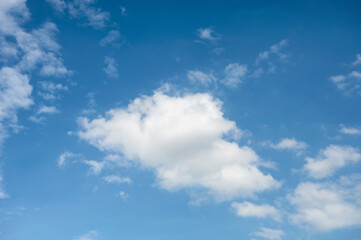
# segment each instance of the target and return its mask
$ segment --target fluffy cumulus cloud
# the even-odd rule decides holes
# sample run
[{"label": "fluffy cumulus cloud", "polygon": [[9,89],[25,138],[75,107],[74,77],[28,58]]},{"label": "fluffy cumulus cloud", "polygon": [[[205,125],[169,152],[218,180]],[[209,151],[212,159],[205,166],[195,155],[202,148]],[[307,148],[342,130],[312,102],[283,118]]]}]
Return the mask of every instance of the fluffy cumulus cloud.
[{"label": "fluffy cumulus cloud", "polygon": [[273,143],[270,141],[262,142],[261,145],[265,147],[270,147],[277,150],[282,151],[286,150],[287,151],[291,151],[295,152],[298,156],[302,154],[307,148],[308,146],[305,142],[296,140],[295,138],[283,138],[277,143]]},{"label": "fluffy cumulus cloud", "polygon": [[317,231],[324,231],[324,232],[352,226],[361,226],[361,204],[360,200],[361,180],[359,175],[352,177],[342,177],[340,183],[319,183],[305,182],[298,185],[293,194],[289,195],[288,198],[291,204],[296,208],[296,212],[291,214],[290,215],[291,220],[295,223]]},{"label": "fluffy cumulus cloud", "polygon": [[266,204],[260,205],[256,205],[246,201],[245,201],[241,203],[237,202],[233,202],[231,206],[234,209],[237,216],[246,217],[266,218],[269,217],[277,221],[281,220],[281,215],[279,211],[274,207],[270,205]]},{"label": "fluffy cumulus cloud", "polygon": [[247,72],[247,66],[245,65],[241,65],[237,63],[233,63],[228,65],[227,65],[224,70],[225,77],[224,78],[222,81],[223,84],[229,87],[236,87],[241,83]]},{"label": "fluffy cumulus cloud", "polygon": [[154,170],[159,185],[168,190],[176,190],[184,188],[203,189],[217,200],[226,200],[238,197],[252,197],[255,193],[277,188],[281,185],[269,174],[263,173],[258,167],[261,161],[257,154],[249,147],[239,145],[230,139],[235,136],[239,136],[241,132],[233,121],[224,118],[221,108],[221,102],[208,94],[191,94],[180,96],[170,96],[161,91],[156,91],[154,95],[137,98],[125,108],[119,108],[108,111],[105,117],[101,117],[91,120],[87,118],[80,118],[79,123],[81,130],[77,133],[81,139],[85,140],[105,152],[121,153],[128,159],[135,161],[146,168]]},{"label": "fluffy cumulus cloud", "polygon": [[208,74],[205,73],[201,71],[195,70],[191,71],[188,71],[187,76],[187,77],[193,84],[197,84],[198,83],[202,85],[207,86],[213,82],[217,80],[216,79],[213,75],[212,73]]},{"label": "fluffy cumulus cloud", "polygon": [[303,168],[308,172],[309,176],[314,178],[319,179],[329,176],[331,176],[334,172],[348,164],[355,163],[361,160],[361,155],[359,149],[348,146],[329,145],[329,146],[319,152],[319,154],[314,158],[308,157],[305,159],[307,162]]},{"label": "fluffy cumulus cloud", "polygon": [[262,227],[259,232],[255,232],[251,234],[253,235],[267,239],[274,240],[281,240],[284,233],[283,231],[278,229],[274,229],[266,228]]},{"label": "fluffy cumulus cloud", "polygon": [[109,57],[105,57],[104,60],[105,65],[106,63],[106,67],[103,68],[103,70],[109,78],[117,78],[118,76],[118,65],[115,60],[114,58]]}]

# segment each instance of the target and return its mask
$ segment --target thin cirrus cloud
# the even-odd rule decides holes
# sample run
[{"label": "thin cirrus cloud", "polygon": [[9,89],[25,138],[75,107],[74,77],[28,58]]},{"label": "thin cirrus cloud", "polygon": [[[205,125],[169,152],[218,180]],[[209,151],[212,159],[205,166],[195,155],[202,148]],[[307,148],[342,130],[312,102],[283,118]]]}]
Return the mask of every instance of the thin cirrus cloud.
[{"label": "thin cirrus cloud", "polygon": [[3,178],[1,174],[1,171],[0,174],[0,199],[4,199],[9,198],[9,196],[5,191],[3,188],[3,184],[2,181],[3,183]]},{"label": "thin cirrus cloud", "polygon": [[361,155],[359,149],[349,146],[329,145],[329,146],[321,150],[315,158],[308,157],[305,159],[307,162],[304,166],[304,170],[308,172],[309,176],[313,178],[318,179],[324,178],[330,176],[339,169],[349,164],[359,162],[361,159]]},{"label": "thin cirrus cloud", "polygon": [[268,190],[280,188],[280,183],[269,174],[262,173],[258,166],[262,161],[249,146],[239,146],[236,142],[225,140],[225,136],[233,137],[235,133],[239,134],[240,130],[236,127],[235,122],[225,119],[221,110],[221,102],[208,94],[189,94],[177,97],[167,95],[159,89],[151,96],[144,96],[133,101],[125,108],[112,109],[108,111],[105,118],[101,117],[91,120],[85,117],[78,120],[81,129],[78,133],[79,137],[106,153],[111,152],[117,152],[149,169],[155,172],[158,185],[163,188],[172,191],[182,189],[201,187],[211,196],[218,201],[230,200],[239,197],[253,197],[256,193]]},{"label": "thin cirrus cloud", "polygon": [[245,217],[266,218],[271,218],[277,221],[281,220],[281,215],[279,210],[272,206],[267,204],[257,205],[254,204],[246,201],[245,201],[241,203],[237,202],[232,202],[231,206],[235,211],[236,216]]},{"label": "thin cirrus cloud", "polygon": [[294,213],[290,213],[289,216],[292,222],[299,225],[304,226],[312,230],[323,232],[327,232],[338,229],[354,226],[361,226],[361,207],[360,202],[356,199],[360,199],[359,190],[361,187],[360,175],[356,175],[352,177],[341,177],[341,181],[338,183],[334,183],[330,182],[322,183],[303,182],[299,184],[292,194],[287,197],[291,204],[295,207],[296,211]]}]

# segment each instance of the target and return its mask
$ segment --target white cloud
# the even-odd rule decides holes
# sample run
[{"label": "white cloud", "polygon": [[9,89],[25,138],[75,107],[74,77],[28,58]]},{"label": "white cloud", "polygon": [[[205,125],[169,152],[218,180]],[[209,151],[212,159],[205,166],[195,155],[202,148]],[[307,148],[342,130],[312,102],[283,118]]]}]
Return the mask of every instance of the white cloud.
[{"label": "white cloud", "polygon": [[95,240],[98,235],[99,235],[98,232],[99,231],[93,230],[91,231],[90,231],[84,235],[73,238],[73,240]]},{"label": "white cloud", "polygon": [[222,81],[222,83],[229,87],[236,87],[241,83],[247,72],[247,66],[245,65],[241,65],[237,63],[233,63],[226,66],[224,71],[225,77]]},{"label": "white cloud", "polygon": [[41,106],[37,112],[37,114],[52,114],[59,113],[59,110],[54,106],[48,106],[42,105],[44,106]]},{"label": "white cloud", "polygon": [[[334,76],[331,76],[330,79],[337,87],[344,94],[348,96],[355,92],[361,95],[361,86],[360,81],[361,83],[361,72],[354,70],[353,70],[347,74],[342,74]],[[357,53],[356,60],[353,62],[352,67],[354,68],[361,63],[361,55]]]},{"label": "white cloud", "polygon": [[203,40],[214,41],[219,39],[220,38],[218,34],[217,35],[212,27],[207,27],[209,28],[200,28],[197,30],[197,34],[199,38]]},{"label": "white cloud", "polygon": [[127,177],[123,178],[120,177],[115,175],[111,175],[103,177],[104,181],[106,181],[108,183],[118,183],[116,184],[125,183],[130,183],[132,182],[130,178]]},{"label": "white cloud", "polygon": [[124,6],[120,6],[121,13],[123,16],[127,16],[128,15],[127,12],[126,8]]},{"label": "white cloud", "polygon": [[17,111],[21,109],[26,109],[30,107],[33,103],[31,97],[32,87],[29,83],[29,78],[25,75],[20,73],[16,70],[12,68],[6,67],[0,68],[0,145],[7,135],[7,127],[17,127]]},{"label": "white cloud", "polygon": [[299,141],[298,141],[294,138],[283,138],[276,144],[270,142],[266,142],[266,145],[268,145],[272,148],[278,150],[287,150],[296,152],[299,156],[308,146],[305,142]]},{"label": "white cloud", "polygon": [[64,11],[66,8],[66,4],[64,0],[46,0],[46,2],[48,2],[54,10],[58,11],[59,12],[64,12]]},{"label": "white cloud", "polygon": [[117,30],[111,30],[104,38],[100,40],[99,44],[102,46],[103,46],[111,45],[115,47],[119,47],[125,42],[122,39],[120,32]]},{"label": "white cloud", "polygon": [[215,81],[216,81],[216,79],[213,75],[212,73],[208,74],[205,73],[200,71],[195,70],[193,71],[188,71],[187,76],[189,80],[193,83],[199,83],[205,86],[206,86]]},{"label": "white cloud", "polygon": [[0,174],[0,199],[5,199],[9,197],[8,193],[7,195],[3,188],[3,184],[2,181],[3,183],[3,178],[1,174],[1,171]]},{"label": "white cloud", "polygon": [[96,0],[75,0],[69,3],[68,4],[68,10],[71,17],[78,18],[86,18],[87,22],[86,25],[92,26],[96,29],[101,29],[106,27],[108,20],[109,22],[110,15],[109,13],[104,11],[100,8],[97,8],[93,6],[96,2]]},{"label": "white cloud", "polygon": [[38,91],[39,96],[40,96],[45,100],[54,100],[58,98],[59,98],[59,92],[62,91],[68,91],[68,87],[63,85],[59,83],[55,83],[50,81],[40,81],[39,83],[41,90]]},{"label": "white cloud", "polygon": [[346,127],[346,126],[342,124],[340,125],[340,129],[339,131],[344,134],[353,135],[361,135],[361,130],[358,126],[357,128],[355,127]]},{"label": "white cloud", "polygon": [[107,66],[103,68],[103,70],[109,78],[117,78],[118,76],[118,65],[115,60],[114,58],[106,57],[104,58],[104,62],[106,65]]},{"label": "white cloud", "polygon": [[237,197],[250,197],[259,192],[276,188],[281,185],[269,174],[264,174],[258,169],[258,165],[261,161],[255,152],[247,146],[240,147],[237,143],[223,138],[230,139],[234,134],[240,132],[235,123],[224,118],[221,109],[221,102],[208,94],[191,94],[175,97],[167,95],[160,91],[156,91],[153,96],[144,96],[133,101],[125,108],[112,109],[107,114],[105,118],[101,117],[93,120],[86,118],[79,118],[79,124],[82,130],[78,132],[80,138],[85,140],[105,152],[115,152],[124,154],[126,158],[138,162],[144,167],[155,170],[158,183],[163,189],[176,190],[184,188],[203,188],[217,200],[233,199]]},{"label": "white cloud", "polygon": [[289,195],[288,198],[291,204],[296,207],[296,212],[290,215],[291,220],[295,223],[319,231],[328,231],[353,226],[361,226],[361,214],[360,195],[358,195],[361,189],[361,183],[359,178],[357,182],[353,179],[344,177],[342,180],[343,184],[327,183],[317,183],[307,182],[299,184],[292,195]]},{"label": "white cloud", "polygon": [[233,202],[231,206],[234,209],[237,216],[246,217],[266,218],[268,217],[272,218],[277,221],[281,220],[281,215],[279,211],[274,207],[267,204],[260,205],[256,205],[246,201],[245,201],[241,203],[237,202]]},{"label": "white cloud", "polygon": [[272,240],[281,240],[281,239],[284,234],[284,232],[282,230],[266,228],[262,227],[261,230],[262,231],[252,233],[253,235],[261,237]]},{"label": "white cloud", "polygon": [[276,64],[280,62],[284,62],[288,57],[288,55],[287,54],[283,52],[284,48],[286,47],[288,43],[288,39],[284,39],[279,42],[273,45],[267,50],[259,54],[256,60],[256,65],[261,65],[262,63],[266,65],[265,66],[257,68],[254,74],[252,74],[256,77],[260,76],[264,72],[263,68],[266,68],[268,73],[274,73],[276,69]]},{"label": "white cloud", "polygon": [[60,167],[64,167],[65,166],[69,163],[69,159],[74,159],[72,158],[77,157],[80,155],[67,151],[66,151],[60,155],[57,162],[58,162],[58,166]]},{"label": "white cloud", "polygon": [[348,164],[357,162],[361,160],[361,155],[359,149],[348,146],[330,145],[324,149],[320,151],[316,158],[312,158],[308,157],[305,159],[307,162],[303,168],[308,172],[309,176],[314,178],[319,179],[329,176],[331,176],[334,172]]},{"label": "white cloud", "polygon": [[361,64],[361,54],[357,54],[356,56],[356,60],[351,64],[354,66]]},{"label": "white cloud", "polygon": [[105,165],[105,163],[103,162],[92,160],[85,160],[82,162],[90,167],[89,172],[90,173],[95,175],[99,175],[100,173],[103,169]]},{"label": "white cloud", "polygon": [[116,197],[120,198],[125,201],[129,198],[129,195],[123,191],[121,191],[115,195]]}]

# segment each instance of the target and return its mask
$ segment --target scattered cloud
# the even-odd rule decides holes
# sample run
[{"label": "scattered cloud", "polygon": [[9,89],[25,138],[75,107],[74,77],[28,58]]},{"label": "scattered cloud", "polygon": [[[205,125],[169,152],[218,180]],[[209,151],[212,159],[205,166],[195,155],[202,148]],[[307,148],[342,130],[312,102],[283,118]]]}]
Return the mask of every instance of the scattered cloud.
[{"label": "scattered cloud", "polygon": [[241,65],[238,63],[234,63],[226,66],[224,72],[225,76],[223,80],[221,82],[228,87],[236,87],[241,83],[247,72],[247,65]]},{"label": "scattered cloud", "polygon": [[61,112],[54,106],[48,106],[42,105],[44,106],[41,106],[37,112],[37,114],[53,114]]},{"label": "scattered cloud", "polygon": [[308,146],[305,142],[301,141],[298,141],[294,138],[283,138],[277,143],[276,144],[269,141],[263,142],[262,145],[264,146],[268,146],[274,149],[282,151],[284,150],[296,152],[295,153],[298,155],[302,154],[308,147]]},{"label": "scattered cloud", "polygon": [[41,81],[39,82],[40,90],[38,91],[38,95],[42,97],[45,100],[54,100],[58,98],[59,98],[59,92],[64,91],[68,91],[68,87],[63,85],[59,83],[55,83],[50,81]]},{"label": "scattered cloud", "polygon": [[199,28],[197,31],[197,35],[201,40],[205,40],[213,42],[219,39],[220,39],[219,33],[218,35],[211,26],[207,28]]},{"label": "scattered cloud", "polygon": [[69,164],[69,160],[75,158],[75,157],[79,157],[79,154],[75,154],[71,152],[67,151],[66,151],[60,155],[57,162],[59,167],[63,167]]},{"label": "scattered cloud", "polygon": [[130,178],[127,177],[123,178],[120,177],[115,175],[111,175],[103,177],[104,181],[106,181],[108,183],[115,183],[119,184],[124,183],[128,183],[128,184],[132,182]]},{"label": "scattered cloud", "polygon": [[27,109],[34,103],[31,97],[32,87],[29,82],[29,79],[27,75],[19,73],[16,69],[8,67],[2,67],[0,70],[0,145],[7,136],[8,128],[17,129],[17,111],[21,109]]},{"label": "scattered cloud", "polygon": [[361,54],[357,54],[356,56],[356,60],[352,63],[353,66],[360,65],[361,63]]},{"label": "scattered cloud", "polygon": [[318,179],[324,178],[332,175],[334,172],[348,164],[357,162],[361,160],[361,155],[359,149],[348,146],[330,145],[319,152],[319,154],[314,158],[308,157],[305,159],[307,162],[304,167],[304,168],[308,173],[310,177]]},{"label": "scattered cloud", "polygon": [[123,191],[121,191],[115,195],[116,197],[120,198],[124,201],[126,201],[129,197],[129,195]]},{"label": "scattered cloud", "polygon": [[58,12],[64,12],[64,11],[66,8],[66,4],[64,0],[46,0],[46,2],[48,2],[53,9]]},{"label": "scattered cloud", "polygon": [[195,71],[188,71],[187,76],[188,78],[193,84],[198,83],[202,85],[207,86],[213,82],[214,82],[217,80],[213,75],[212,73],[208,74],[205,73],[197,70],[193,70]]},{"label": "scattered cloud", "polygon": [[248,217],[265,218],[269,217],[277,221],[281,220],[281,215],[279,211],[274,207],[270,205],[266,204],[260,205],[256,205],[246,201],[245,201],[241,203],[237,202],[232,202],[231,206],[235,211],[236,215],[242,217]]},{"label": "scattered cloud", "polygon": [[235,122],[225,119],[221,110],[221,102],[208,94],[191,94],[175,97],[167,95],[158,89],[153,96],[145,96],[136,99],[125,108],[112,109],[107,113],[105,118],[101,117],[91,120],[85,117],[78,120],[81,129],[78,133],[79,137],[105,152],[117,152],[124,155],[127,159],[138,162],[144,167],[155,170],[158,184],[163,188],[172,191],[184,188],[203,188],[218,201],[233,199],[237,197],[252,197],[258,192],[277,188],[281,185],[269,174],[263,173],[257,168],[261,161],[257,154],[250,148],[246,146],[241,147],[235,142],[223,138],[232,139],[235,133],[239,134],[240,130],[236,127]]},{"label": "scattered cloud", "polygon": [[105,163],[101,161],[89,160],[82,160],[84,161],[82,162],[90,167],[89,169],[89,173],[95,175],[99,175],[101,172],[105,165]]},{"label": "scattered cloud", "polygon": [[[352,70],[347,74],[331,76],[330,79],[344,95],[350,96],[355,92],[361,95],[361,72],[358,70]],[[356,60],[350,66],[354,69],[358,67],[358,66],[361,62],[361,55],[357,53]]]},{"label": "scattered cloud", "polygon": [[120,8],[122,16],[127,16],[128,14],[126,8],[124,6],[120,6]]},{"label": "scattered cloud", "polygon": [[100,8],[95,7],[96,0],[75,0],[67,4],[70,16],[74,18],[85,18],[87,22],[85,25],[91,26],[96,29],[100,29],[105,28],[110,18],[110,14],[108,12],[104,11]]},{"label": "scattered cloud", "polygon": [[252,235],[258,236],[264,238],[272,240],[281,240],[284,233],[283,231],[278,229],[273,229],[261,227],[261,231],[252,233]]},{"label": "scattered cloud", "polygon": [[103,68],[103,70],[109,78],[117,78],[118,76],[118,65],[115,60],[114,58],[109,57],[105,57],[104,60],[105,65],[106,63],[106,67]]},{"label": "scattered cloud", "polygon": [[0,199],[5,199],[9,197],[8,193],[7,195],[3,188],[3,178],[1,174],[1,171],[0,174]]},{"label": "scattered cloud", "polygon": [[279,42],[273,45],[267,50],[260,53],[259,54],[256,60],[256,65],[257,67],[253,74],[254,77],[258,77],[264,73],[275,73],[277,66],[277,64],[281,62],[285,62],[287,60],[288,56],[283,50],[288,44],[288,39],[284,39]]},{"label": "scattered cloud", "polygon": [[359,175],[355,177],[342,177],[340,183],[319,183],[305,182],[298,185],[293,194],[288,196],[288,200],[296,209],[295,213],[290,214],[290,219],[297,224],[318,231],[325,232],[352,226],[361,226],[361,204],[360,199],[361,179]]},{"label": "scattered cloud", "polygon": [[346,127],[345,125],[341,124],[340,127],[339,132],[344,133],[342,134],[353,135],[361,135],[361,128],[359,127]]},{"label": "scattered cloud", "polygon": [[100,40],[99,44],[104,47],[108,45],[111,45],[115,47],[119,47],[124,44],[124,40],[123,40],[121,35],[119,31],[117,30],[111,30],[104,38]]},{"label": "scattered cloud", "polygon": [[98,231],[94,230],[92,230],[85,234],[84,235],[73,238],[73,240],[95,240],[99,234]]}]

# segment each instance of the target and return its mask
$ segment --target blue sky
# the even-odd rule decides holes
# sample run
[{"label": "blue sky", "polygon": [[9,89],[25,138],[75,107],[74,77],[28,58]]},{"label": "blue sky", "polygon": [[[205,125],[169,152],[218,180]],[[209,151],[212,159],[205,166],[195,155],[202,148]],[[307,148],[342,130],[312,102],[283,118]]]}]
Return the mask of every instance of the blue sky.
[{"label": "blue sky", "polygon": [[5,240],[32,239],[86,240],[151,239],[258,239],[361,239],[361,112],[361,4],[357,1],[276,1],[185,1],[5,0],[0,3],[0,238]]}]

